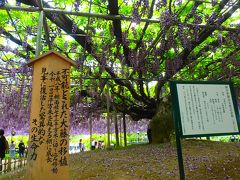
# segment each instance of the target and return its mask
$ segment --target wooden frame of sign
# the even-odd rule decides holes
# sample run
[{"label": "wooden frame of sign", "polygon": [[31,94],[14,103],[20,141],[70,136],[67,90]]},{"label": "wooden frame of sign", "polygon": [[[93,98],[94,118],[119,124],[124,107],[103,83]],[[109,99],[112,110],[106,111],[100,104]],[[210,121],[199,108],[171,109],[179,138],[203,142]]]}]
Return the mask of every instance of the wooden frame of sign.
[{"label": "wooden frame of sign", "polygon": [[172,98],[173,116],[175,128],[178,157],[180,175],[180,179],[185,179],[183,164],[181,145],[180,138],[215,136],[225,135],[240,134],[240,122],[238,109],[236,97],[233,86],[232,82],[220,81],[170,81],[170,85],[171,93]]}]

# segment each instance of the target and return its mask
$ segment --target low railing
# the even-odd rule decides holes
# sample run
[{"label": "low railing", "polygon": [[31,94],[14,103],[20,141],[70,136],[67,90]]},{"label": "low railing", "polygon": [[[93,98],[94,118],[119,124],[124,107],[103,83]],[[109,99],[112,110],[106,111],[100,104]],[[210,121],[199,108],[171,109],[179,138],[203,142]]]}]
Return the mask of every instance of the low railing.
[{"label": "low railing", "polygon": [[[2,160],[2,165],[0,164],[0,168],[1,172],[5,173],[16,169],[19,168],[20,168],[26,165],[27,161],[26,158],[13,159],[9,158],[10,159],[6,159]],[[2,169],[1,167],[2,166]]]}]

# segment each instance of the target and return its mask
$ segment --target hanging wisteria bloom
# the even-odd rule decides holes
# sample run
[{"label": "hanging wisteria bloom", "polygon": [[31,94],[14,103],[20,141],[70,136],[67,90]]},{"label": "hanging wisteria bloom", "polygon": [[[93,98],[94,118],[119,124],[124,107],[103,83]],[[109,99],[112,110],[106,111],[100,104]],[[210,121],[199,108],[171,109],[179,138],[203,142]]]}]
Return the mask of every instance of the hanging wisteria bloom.
[{"label": "hanging wisteria bloom", "polygon": [[72,33],[76,33],[77,29],[77,26],[74,22],[72,25]]},{"label": "hanging wisteria bloom", "polygon": [[139,24],[141,20],[141,18],[138,11],[138,7],[134,7],[132,13],[133,22],[137,24]]},{"label": "hanging wisteria bloom", "polygon": [[52,17],[53,21],[55,21],[57,17],[57,13],[52,13]]},{"label": "hanging wisteria bloom", "polygon": [[21,6],[21,2],[17,0],[16,2],[16,6]]},{"label": "hanging wisteria bloom", "polygon": [[30,26],[27,26],[26,29],[27,34],[29,34],[30,35],[32,30]]},{"label": "hanging wisteria bloom", "polygon": [[71,50],[74,52],[76,52],[77,47],[75,43],[73,44],[72,45]]},{"label": "hanging wisteria bloom", "polygon": [[75,11],[79,11],[80,1],[81,0],[76,0],[74,3],[74,5]]},{"label": "hanging wisteria bloom", "polygon": [[160,17],[160,20],[161,26],[167,28],[167,29],[172,25],[175,23],[175,16],[168,11],[170,10],[167,10],[163,12],[162,13]]}]

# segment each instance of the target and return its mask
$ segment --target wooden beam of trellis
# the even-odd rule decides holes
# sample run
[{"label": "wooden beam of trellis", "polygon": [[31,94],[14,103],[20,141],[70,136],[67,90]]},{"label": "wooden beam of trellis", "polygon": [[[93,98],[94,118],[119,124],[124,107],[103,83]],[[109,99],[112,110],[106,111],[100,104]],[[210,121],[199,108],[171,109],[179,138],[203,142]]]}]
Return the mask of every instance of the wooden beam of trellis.
[{"label": "wooden beam of trellis", "polygon": [[[45,8],[29,7],[10,6],[9,6],[3,6],[5,7],[0,7],[0,9],[14,10],[19,11],[36,12],[41,11],[41,10],[45,12],[55,13],[60,14],[64,14],[80,16],[87,17],[92,17],[104,19],[109,20],[126,20],[131,21],[132,19],[133,18],[128,16],[122,15],[113,15],[99,14],[93,13],[77,12],[62,10],[59,9]],[[160,22],[159,20],[149,19],[143,19],[145,18],[141,19],[141,22],[157,23],[161,23]]]},{"label": "wooden beam of trellis", "polygon": [[[29,7],[10,6],[3,6],[5,7],[0,7],[0,11],[1,9],[8,10],[24,11],[29,12],[37,12],[41,11],[59,14],[65,14],[78,16],[87,17],[91,17],[103,19],[108,20],[122,20],[131,21],[133,20],[132,17],[123,15],[116,15],[98,14],[94,13],[76,12],[63,10],[59,9],[45,8]],[[188,23],[184,23],[185,26],[194,27],[194,26],[205,27],[218,30],[227,31],[238,31],[238,28],[234,28],[230,27],[222,26],[217,27],[213,25],[195,24]],[[141,22],[156,23],[160,23],[160,20],[152,19],[145,19],[144,18],[140,19]],[[175,22],[176,25],[180,23],[183,24],[180,22]]]}]

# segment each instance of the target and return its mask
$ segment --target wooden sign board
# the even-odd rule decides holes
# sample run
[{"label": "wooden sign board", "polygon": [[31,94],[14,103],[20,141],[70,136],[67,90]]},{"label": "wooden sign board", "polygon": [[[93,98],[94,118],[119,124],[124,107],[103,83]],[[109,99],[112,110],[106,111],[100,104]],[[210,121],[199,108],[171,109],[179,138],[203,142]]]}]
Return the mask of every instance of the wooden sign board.
[{"label": "wooden sign board", "polygon": [[27,179],[31,180],[50,179],[65,180],[69,179],[69,140],[70,112],[69,108],[70,106],[70,69],[71,65],[74,65],[74,62],[55,52],[51,51],[35,59],[31,60],[28,64],[33,66],[32,98],[31,106],[30,125],[30,134],[28,148]]}]

